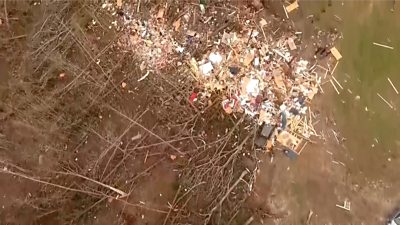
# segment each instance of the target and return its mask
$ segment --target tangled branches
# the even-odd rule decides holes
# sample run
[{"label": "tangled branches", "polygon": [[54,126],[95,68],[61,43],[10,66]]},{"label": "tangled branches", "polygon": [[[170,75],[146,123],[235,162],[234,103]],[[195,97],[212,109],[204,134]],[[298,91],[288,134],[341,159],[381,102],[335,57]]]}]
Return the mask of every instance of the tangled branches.
[{"label": "tangled branches", "polygon": [[[99,10],[100,6],[78,1],[49,1],[41,6],[42,13],[27,35],[28,49],[15,76],[20,82],[13,83],[13,93],[8,101],[16,120],[24,121],[40,136],[46,137],[31,146],[33,156],[38,156],[39,166],[23,168],[17,163],[5,160],[0,162],[3,168],[0,173],[40,184],[41,189],[23,203],[36,210],[37,216],[35,222],[48,215],[57,215],[64,224],[84,224],[90,213],[101,209],[104,205],[118,203],[117,210],[127,214],[127,206],[162,214],[163,224],[231,224],[235,221],[244,222],[241,218],[247,211],[241,207],[252,189],[257,166],[250,167],[244,163],[245,159],[256,161],[256,151],[252,143],[257,129],[246,129],[246,118],[234,119],[224,117],[216,96],[212,96],[207,103],[192,104],[188,98],[196,87],[196,79],[191,76],[188,68],[169,66],[159,74],[141,69],[133,48],[129,51],[119,49],[119,31],[109,29],[105,22],[110,19]],[[169,206],[143,204],[132,198],[134,191],[153,169],[168,162],[179,171],[178,185],[175,197]],[[2,137],[1,149],[20,148],[16,144]],[[43,166],[43,156],[55,162],[47,168]],[[120,218],[114,224],[122,224],[124,219]],[[147,72],[148,78],[141,79]],[[106,116],[111,122],[106,123]]]},{"label": "tangled branches", "polygon": [[180,187],[171,206],[170,211],[165,219],[164,224],[228,224],[234,220],[239,221],[241,219],[235,218],[238,214],[246,213],[242,206],[252,189],[255,177],[256,168],[249,170],[243,162],[243,158],[248,157],[255,157],[255,151],[251,144],[251,140],[255,133],[256,129],[250,132],[243,132],[243,126],[244,116],[236,122],[236,124],[225,135],[213,141],[203,142],[208,144],[201,145],[191,154],[187,164],[183,166],[180,181]]}]

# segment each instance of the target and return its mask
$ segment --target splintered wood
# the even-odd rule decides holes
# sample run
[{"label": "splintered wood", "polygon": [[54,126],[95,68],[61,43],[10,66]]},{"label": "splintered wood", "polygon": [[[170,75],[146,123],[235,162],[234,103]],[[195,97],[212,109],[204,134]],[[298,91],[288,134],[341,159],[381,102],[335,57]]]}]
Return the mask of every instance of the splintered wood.
[{"label": "splintered wood", "polygon": [[299,6],[299,5],[297,1],[294,2],[288,6],[286,6],[286,11],[289,13],[294,10],[300,7]]},{"label": "splintered wood", "polygon": [[265,19],[261,19],[259,23],[261,27],[263,27],[267,25],[268,24],[266,20]]},{"label": "splintered wood", "polygon": [[394,85],[392,81],[391,82],[390,78],[387,78],[388,81],[396,93],[396,94],[400,94],[399,93],[397,89]]},{"label": "splintered wood", "polygon": [[297,149],[297,148],[301,141],[300,139],[286,131],[282,131],[277,137],[277,141],[283,145],[288,147],[292,149]]},{"label": "splintered wood", "polygon": [[340,93],[335,85],[332,81],[331,78],[329,81],[339,96]]},{"label": "splintered wood", "polygon": [[287,42],[290,50],[296,50],[297,48],[294,42],[293,38],[288,38]]},{"label": "splintered wood", "polygon": [[373,42],[373,46],[374,45],[385,48],[393,50],[394,48],[390,46],[384,45],[379,43]]},{"label": "splintered wood", "polygon": [[164,8],[160,8],[157,14],[156,18],[159,19],[163,18],[165,10]]},{"label": "splintered wood", "polygon": [[282,89],[286,88],[285,87],[285,85],[283,80],[282,73],[278,70],[274,70],[273,73],[274,81],[277,86]]},{"label": "splintered wood", "polygon": [[174,22],[173,22],[172,26],[173,25],[175,31],[178,31],[181,25],[181,18],[180,18]]},{"label": "splintered wood", "polygon": [[332,47],[330,50],[332,54],[335,58],[337,60],[339,60],[343,57],[342,56],[339,51],[338,51],[336,47]]},{"label": "splintered wood", "polygon": [[117,7],[122,7],[123,3],[123,1],[121,0],[117,0]]},{"label": "splintered wood", "polygon": [[378,93],[377,92],[377,96],[381,98],[381,100],[382,100],[392,109],[394,109],[394,107],[384,98]]},{"label": "splintered wood", "polygon": [[348,211],[350,211],[350,209],[351,205],[349,201],[345,200],[342,207],[342,205],[340,205],[336,204],[336,208],[337,207],[344,209]]}]

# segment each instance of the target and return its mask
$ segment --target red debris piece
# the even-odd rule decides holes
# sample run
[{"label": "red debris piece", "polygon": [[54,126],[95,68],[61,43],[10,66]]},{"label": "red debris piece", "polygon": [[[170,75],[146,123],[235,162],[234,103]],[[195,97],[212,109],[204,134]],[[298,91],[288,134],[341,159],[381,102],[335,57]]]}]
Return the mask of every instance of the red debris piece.
[{"label": "red debris piece", "polygon": [[189,98],[190,103],[192,103],[197,100],[198,93],[194,92],[193,91]]}]

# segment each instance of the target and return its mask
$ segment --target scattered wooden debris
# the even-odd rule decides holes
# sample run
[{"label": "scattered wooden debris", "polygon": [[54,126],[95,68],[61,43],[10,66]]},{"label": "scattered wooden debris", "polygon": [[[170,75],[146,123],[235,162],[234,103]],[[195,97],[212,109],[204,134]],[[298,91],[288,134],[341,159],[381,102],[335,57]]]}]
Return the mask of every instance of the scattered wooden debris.
[{"label": "scattered wooden debris", "polygon": [[400,94],[399,93],[397,89],[394,85],[392,81],[389,79],[391,78],[387,78],[388,82],[389,82],[396,93],[396,94]]},{"label": "scattered wooden debris", "polygon": [[332,75],[332,73],[333,75],[338,65],[339,61],[337,61],[335,65],[330,74]]},{"label": "scattered wooden debris", "polygon": [[9,41],[18,39],[22,38],[26,38],[28,36],[24,34],[24,35],[13,36],[13,37],[2,39],[2,41]]},{"label": "scattered wooden debris", "polygon": [[340,22],[344,21],[342,19],[342,17],[341,19],[338,15],[334,15],[335,18]]},{"label": "scattered wooden debris", "polygon": [[142,136],[139,132],[138,134],[132,137],[131,136],[131,141],[135,141],[140,139]]},{"label": "scattered wooden debris", "polygon": [[344,88],[343,87],[337,80],[333,75],[332,78],[339,87],[343,90]]},{"label": "scattered wooden debris", "polygon": [[332,81],[331,79],[329,80],[331,84],[334,88],[338,95],[340,94],[340,93],[335,85]]},{"label": "scattered wooden debris", "polygon": [[294,2],[288,6],[285,7],[286,11],[289,13],[294,10],[300,7],[299,6],[299,5],[297,1]]},{"label": "scattered wooden debris", "polygon": [[172,25],[173,25],[175,31],[178,31],[180,27],[181,23],[181,18],[177,19],[176,21],[174,21]]},{"label": "scattered wooden debris", "polygon": [[261,27],[263,27],[267,25],[268,24],[266,20],[262,18],[259,23]]},{"label": "scattered wooden debris", "polygon": [[374,45],[381,47],[386,48],[393,50],[394,48],[390,46],[381,44],[379,43],[373,42],[373,46]]},{"label": "scattered wooden debris", "polygon": [[150,71],[147,71],[145,75],[138,79],[138,83],[139,82],[143,80],[149,75]]},{"label": "scattered wooden debris", "polygon": [[163,18],[164,16],[165,9],[164,8],[160,8],[157,14],[156,18],[159,19]]},{"label": "scattered wooden debris", "polygon": [[310,210],[308,216],[306,223],[306,224],[310,224],[311,219],[313,214],[313,212],[314,211]]},{"label": "scattered wooden debris", "polygon": [[351,205],[349,201],[345,200],[343,204],[343,206],[338,204],[336,204],[336,208],[337,207],[344,209],[348,211],[350,211],[350,207]]},{"label": "scattered wooden debris", "polygon": [[342,57],[341,53],[338,51],[336,47],[332,47],[330,50],[332,54],[335,58],[336,60],[340,60]]},{"label": "scattered wooden debris", "polygon": [[188,30],[186,33],[188,36],[193,37],[196,35],[196,32],[192,30]]},{"label": "scattered wooden debris", "polygon": [[392,109],[394,109],[394,107],[385,99],[378,93],[377,94],[378,96]]},{"label": "scattered wooden debris", "polygon": [[297,48],[296,44],[294,42],[293,38],[288,38],[287,42],[290,50],[296,50]]},{"label": "scattered wooden debris", "polygon": [[[286,8],[283,4],[282,6],[284,11],[287,18],[288,20],[289,18],[288,13]],[[279,28],[278,27],[278,29],[279,29]]]}]

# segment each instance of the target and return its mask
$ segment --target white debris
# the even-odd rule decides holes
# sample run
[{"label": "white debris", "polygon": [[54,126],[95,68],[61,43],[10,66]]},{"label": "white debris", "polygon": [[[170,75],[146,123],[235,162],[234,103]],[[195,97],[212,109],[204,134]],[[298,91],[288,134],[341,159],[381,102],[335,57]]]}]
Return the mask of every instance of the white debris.
[{"label": "white debris", "polygon": [[211,63],[215,65],[217,65],[221,63],[223,59],[221,55],[217,52],[215,53],[211,53],[208,58]]},{"label": "white debris", "polygon": [[259,91],[259,80],[257,79],[250,79],[250,82],[249,80],[247,87],[246,85],[246,90],[248,94],[254,97],[256,97],[259,93],[260,89]]},{"label": "white debris", "polygon": [[213,66],[211,62],[208,62],[204,64],[199,66],[199,68],[202,74],[207,76],[210,75],[211,71],[212,73],[213,67]]},{"label": "white debris", "polygon": [[176,46],[176,51],[179,53],[183,53],[183,52],[185,48],[180,46],[178,46],[177,48]]}]

